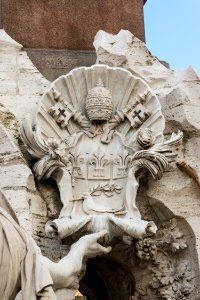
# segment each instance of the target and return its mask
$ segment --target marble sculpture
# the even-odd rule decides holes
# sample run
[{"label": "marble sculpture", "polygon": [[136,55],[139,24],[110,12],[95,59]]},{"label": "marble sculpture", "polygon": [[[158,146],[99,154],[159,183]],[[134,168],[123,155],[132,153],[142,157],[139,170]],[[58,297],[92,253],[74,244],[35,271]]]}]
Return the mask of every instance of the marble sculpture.
[{"label": "marble sculpture", "polygon": [[21,290],[22,299],[27,300],[46,299],[53,300],[57,299],[55,290],[57,289],[74,287],[77,282],[82,269],[83,262],[87,259],[98,255],[107,253],[112,249],[109,247],[104,247],[98,243],[98,239],[102,238],[106,233],[105,231],[85,236],[81,238],[75,243],[72,246],[68,254],[57,263],[54,262],[42,255],[40,249],[36,244],[36,243],[19,224],[17,217],[8,202],[2,194],[0,194],[0,251],[0,258],[1,262],[0,269],[0,299],[3,300],[14,299],[18,292]]},{"label": "marble sculpture", "polygon": [[56,181],[60,194],[60,199],[63,205],[59,218],[46,224],[46,232],[61,239],[73,234],[81,229],[86,233],[92,233],[107,230],[103,240],[107,242],[116,236],[128,235],[138,239],[143,238],[147,233],[154,234],[157,229],[153,221],[142,220],[140,213],[136,205],[136,199],[140,176],[144,169],[148,170],[155,179],[161,179],[163,172],[167,169],[169,162],[176,158],[175,148],[182,138],[182,131],[172,135],[167,141],[163,141],[163,132],[165,124],[159,101],[148,85],[141,79],[136,77],[124,69],[109,67],[105,65],[95,65],[89,68],[83,67],[72,70],[68,75],[62,76],[52,83],[50,88],[43,96],[36,116],[29,116],[22,125],[22,136],[29,152],[37,161],[33,167],[34,174],[38,180],[52,178]]}]

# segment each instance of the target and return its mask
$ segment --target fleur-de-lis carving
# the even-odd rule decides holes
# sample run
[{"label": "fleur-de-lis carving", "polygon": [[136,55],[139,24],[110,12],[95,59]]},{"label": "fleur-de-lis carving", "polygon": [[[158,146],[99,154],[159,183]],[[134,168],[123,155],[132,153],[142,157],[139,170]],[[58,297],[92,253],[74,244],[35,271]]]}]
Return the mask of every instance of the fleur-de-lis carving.
[{"label": "fleur-de-lis carving", "polygon": [[123,177],[127,176],[128,168],[130,166],[131,162],[131,157],[125,149],[124,149],[122,153],[122,155],[118,155],[113,161],[114,164],[118,165],[118,170],[117,175],[121,177],[121,176]]},{"label": "fleur-de-lis carving", "polygon": [[94,171],[93,175],[94,177],[98,177],[102,178],[105,177],[105,166],[109,164],[109,160],[101,150],[99,149],[96,154],[93,154],[93,155],[89,162],[92,165],[94,165]]},{"label": "fleur-de-lis carving", "polygon": [[71,163],[73,171],[73,176],[75,177],[79,177],[83,176],[81,168],[81,165],[85,163],[85,157],[82,155],[75,153],[77,152],[73,153],[70,152],[69,155],[69,162]]}]

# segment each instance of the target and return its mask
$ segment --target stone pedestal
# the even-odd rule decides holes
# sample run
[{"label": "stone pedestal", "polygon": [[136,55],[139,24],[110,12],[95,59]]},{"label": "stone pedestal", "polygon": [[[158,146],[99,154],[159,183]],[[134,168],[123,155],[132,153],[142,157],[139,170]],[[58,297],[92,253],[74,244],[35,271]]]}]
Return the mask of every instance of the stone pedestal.
[{"label": "stone pedestal", "polygon": [[106,1],[108,0],[82,0],[76,1],[68,0],[66,1],[62,0],[58,1],[50,0],[45,1],[37,0],[20,0],[16,1],[10,0],[0,0],[0,27],[4,27],[7,33],[26,48],[28,54],[33,62],[40,71],[48,80],[52,81],[76,67],[85,66],[90,66],[96,62],[96,56],[93,47],[93,38],[98,30],[102,29],[115,35],[121,28],[130,30],[132,32],[143,41],[145,40],[143,10],[143,6],[146,1],[140,0],[124,0],[122,5],[121,0]]},{"label": "stone pedestal", "polygon": [[40,71],[44,77],[50,81],[53,81],[60,76],[66,74],[74,68],[84,66],[88,67],[92,65],[96,62],[96,52],[91,50],[69,50],[47,49],[30,49],[26,49],[26,50],[29,57],[33,63]]},{"label": "stone pedestal", "polygon": [[57,1],[51,0],[44,1],[38,0],[21,0],[15,1],[11,0],[3,1],[3,24],[4,28],[8,34],[25,47],[30,48],[47,48],[60,49],[83,50],[89,50],[93,49],[93,38],[98,30],[102,29],[115,34],[122,28],[127,29],[134,33],[137,37],[144,41],[145,37],[144,32],[143,5],[145,1],[141,0],[126,0],[122,1],[118,0],[109,1],[105,0],[78,0],[80,1],[64,0]]}]

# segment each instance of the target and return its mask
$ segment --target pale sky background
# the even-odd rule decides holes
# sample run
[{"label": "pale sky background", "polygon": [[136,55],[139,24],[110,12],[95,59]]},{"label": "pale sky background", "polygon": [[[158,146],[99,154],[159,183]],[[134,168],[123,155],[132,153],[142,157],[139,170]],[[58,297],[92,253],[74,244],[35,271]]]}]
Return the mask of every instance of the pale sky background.
[{"label": "pale sky background", "polygon": [[148,49],[161,60],[167,61],[170,65],[171,69],[184,69],[191,65],[200,75],[200,0],[148,0],[144,7],[146,42]]}]

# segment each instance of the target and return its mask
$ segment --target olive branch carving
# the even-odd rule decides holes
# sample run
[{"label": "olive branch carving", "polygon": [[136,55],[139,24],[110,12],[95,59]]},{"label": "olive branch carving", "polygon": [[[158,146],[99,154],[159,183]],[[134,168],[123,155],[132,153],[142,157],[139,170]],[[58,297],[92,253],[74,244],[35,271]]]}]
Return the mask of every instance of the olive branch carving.
[{"label": "olive branch carving", "polygon": [[104,192],[106,196],[110,197],[114,195],[114,193],[120,194],[121,192],[122,187],[121,187],[115,183],[103,183],[99,184],[95,184],[90,190],[90,195],[97,196],[99,196]]}]

